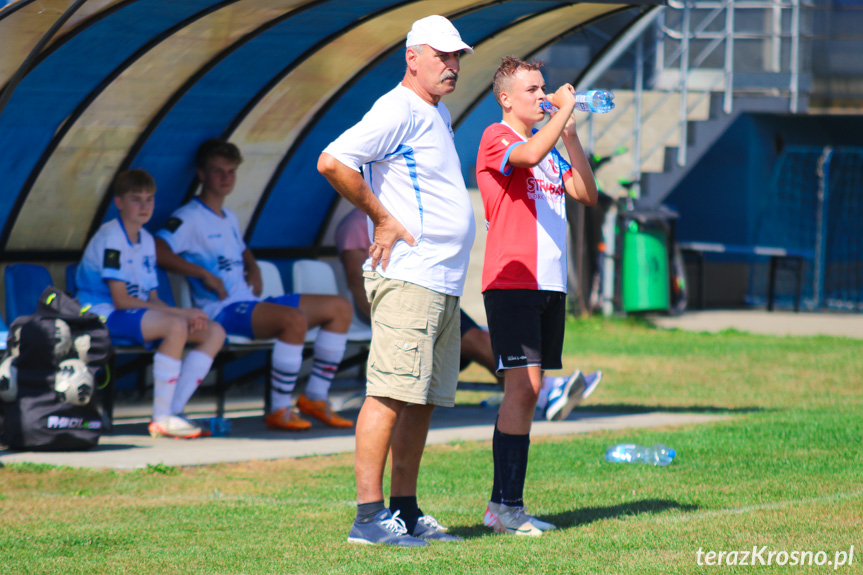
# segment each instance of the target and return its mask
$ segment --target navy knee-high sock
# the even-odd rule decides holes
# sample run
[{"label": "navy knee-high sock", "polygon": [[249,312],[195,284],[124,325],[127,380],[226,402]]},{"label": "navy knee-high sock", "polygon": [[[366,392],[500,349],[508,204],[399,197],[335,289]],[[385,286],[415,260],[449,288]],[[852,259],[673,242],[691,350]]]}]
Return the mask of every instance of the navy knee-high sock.
[{"label": "navy knee-high sock", "polygon": [[500,474],[498,458],[501,435],[497,427],[497,421],[496,421],[493,433],[493,439],[492,443],[493,453],[493,483],[490,501],[497,504],[501,504],[501,495]]},{"label": "navy knee-high sock", "polygon": [[499,432],[500,436],[497,458],[499,473],[501,503],[510,507],[519,507],[524,505],[523,498],[524,486],[527,468],[530,439],[529,434],[521,435],[511,435]]}]

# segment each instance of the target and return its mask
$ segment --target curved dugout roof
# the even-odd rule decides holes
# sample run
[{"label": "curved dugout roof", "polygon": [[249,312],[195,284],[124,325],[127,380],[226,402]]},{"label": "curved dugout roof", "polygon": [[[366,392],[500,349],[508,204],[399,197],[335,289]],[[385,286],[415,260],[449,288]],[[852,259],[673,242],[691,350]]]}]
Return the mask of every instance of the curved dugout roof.
[{"label": "curved dugout roof", "polygon": [[377,97],[399,82],[404,72],[404,38],[414,20],[433,13],[448,16],[477,54],[463,59],[458,89],[444,100],[457,125],[490,90],[491,72],[507,53],[526,57],[591,22],[632,5],[655,2],[564,2],[552,0],[427,0],[395,2],[391,0],[19,0],[0,10],[0,163],[0,261],[77,258],[92,233],[107,218],[113,217],[109,187],[117,171],[137,166],[152,172],[159,186],[157,210],[148,228],[158,230],[172,211],[196,192],[193,152],[204,139],[224,135],[240,146],[246,159],[239,171],[239,184],[227,203],[238,214],[250,246],[274,257],[314,254],[338,197],[314,168],[320,151],[343,130],[357,121]]}]

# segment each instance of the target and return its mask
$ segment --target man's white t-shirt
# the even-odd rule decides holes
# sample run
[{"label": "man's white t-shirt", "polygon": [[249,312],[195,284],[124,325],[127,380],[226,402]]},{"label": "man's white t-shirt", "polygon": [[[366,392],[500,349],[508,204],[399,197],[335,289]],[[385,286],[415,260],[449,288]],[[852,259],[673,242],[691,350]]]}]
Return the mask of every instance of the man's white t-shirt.
[{"label": "man's white t-shirt", "polygon": [[236,215],[225,207],[222,214],[217,214],[196,197],[175,211],[164,228],[156,234],[165,241],[174,253],[199,266],[221,279],[228,294],[226,299],[220,301],[215,293],[207,289],[199,279],[189,277],[194,305],[204,311],[210,319],[215,319],[225,306],[233,303],[260,300],[252,291],[245,278],[243,256],[246,246],[241,236]]},{"label": "man's white t-shirt", "polygon": [[[410,89],[400,85],[378,99],[361,121],[346,131],[323,151],[354,170],[362,170],[366,182],[384,206],[407,230],[417,242],[416,247],[399,240],[394,247],[386,271],[379,264],[376,271],[386,278],[407,281],[447,295],[461,296],[463,290],[469,257],[475,234],[475,227],[471,203],[463,179],[460,162],[455,147],[450,114],[442,102],[435,106],[426,102]],[[363,268],[371,272],[369,259]]]},{"label": "man's white t-shirt", "polygon": [[76,275],[77,297],[82,304],[91,306],[90,311],[106,318],[115,310],[107,280],[114,280],[124,282],[128,294],[145,302],[149,300],[150,292],[158,287],[154,238],[142,227],[137,243],[133,243],[127,234],[121,220],[117,218],[103,224],[87,245]]}]

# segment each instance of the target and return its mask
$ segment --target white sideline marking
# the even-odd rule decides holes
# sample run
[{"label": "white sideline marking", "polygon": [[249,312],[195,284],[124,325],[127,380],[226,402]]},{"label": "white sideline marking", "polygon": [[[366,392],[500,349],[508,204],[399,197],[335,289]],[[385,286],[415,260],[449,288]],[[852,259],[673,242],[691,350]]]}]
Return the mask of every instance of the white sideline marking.
[{"label": "white sideline marking", "polygon": [[828,503],[848,499],[853,499],[863,496],[863,490],[852,492],[840,493],[812,498],[777,502],[751,506],[690,513],[677,516],[665,516],[656,518],[657,523],[670,522],[677,522],[718,517],[723,516],[753,513],[759,511],[766,511],[801,505]]}]

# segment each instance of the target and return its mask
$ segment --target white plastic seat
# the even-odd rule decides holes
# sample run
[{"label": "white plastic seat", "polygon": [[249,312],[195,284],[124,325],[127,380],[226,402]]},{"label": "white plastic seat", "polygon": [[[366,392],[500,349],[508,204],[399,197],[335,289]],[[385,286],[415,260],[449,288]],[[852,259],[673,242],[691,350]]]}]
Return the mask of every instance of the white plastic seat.
[{"label": "white plastic seat", "polygon": [[262,260],[258,260],[258,266],[260,270],[262,279],[262,292],[260,298],[265,299],[268,297],[279,297],[285,295],[284,287],[281,275],[277,267],[271,262]]},{"label": "white plastic seat", "polygon": [[371,327],[360,321],[355,316],[349,329],[348,334],[348,341],[355,342],[370,342],[372,335]]},{"label": "white plastic seat", "polygon": [[[339,295],[338,286],[333,268],[327,263],[319,260],[302,259],[294,262],[292,270],[294,293],[317,295]],[[371,329],[354,317],[348,332],[348,342],[367,342],[371,340]]]},{"label": "white plastic seat", "polygon": [[175,302],[179,308],[192,308],[191,289],[187,277],[172,272],[168,272],[168,276],[171,284],[171,288],[174,294]]},{"label": "white plastic seat", "polygon": [[338,295],[338,290],[335,275],[330,265],[322,261],[307,259],[303,259],[294,261],[292,270],[293,280],[293,287],[294,293],[322,295]]}]

